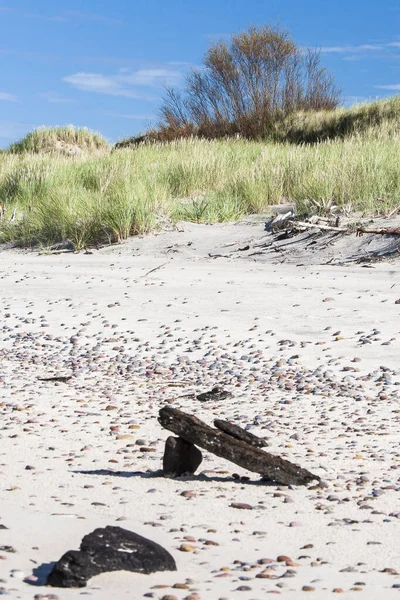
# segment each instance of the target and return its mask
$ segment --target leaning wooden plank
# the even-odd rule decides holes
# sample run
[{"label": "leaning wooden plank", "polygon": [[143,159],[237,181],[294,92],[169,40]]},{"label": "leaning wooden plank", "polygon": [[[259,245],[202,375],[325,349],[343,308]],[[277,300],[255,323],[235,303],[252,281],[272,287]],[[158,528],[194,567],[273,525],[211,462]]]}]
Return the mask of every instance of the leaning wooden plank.
[{"label": "leaning wooden plank", "polygon": [[221,431],[231,436],[236,439],[241,440],[254,447],[260,448],[268,446],[267,442],[263,439],[245,430],[237,425],[231,423],[227,421],[216,419],[214,422],[214,426]]},{"label": "leaning wooden plank", "polygon": [[159,421],[162,426],[178,435],[185,440],[203,448],[250,471],[258,473],[264,477],[284,485],[303,485],[320,478],[319,477],[300,467],[280,457],[267,453],[260,449],[252,447],[244,441],[236,439],[207,425],[199,419],[174,408],[165,406],[159,411]]}]

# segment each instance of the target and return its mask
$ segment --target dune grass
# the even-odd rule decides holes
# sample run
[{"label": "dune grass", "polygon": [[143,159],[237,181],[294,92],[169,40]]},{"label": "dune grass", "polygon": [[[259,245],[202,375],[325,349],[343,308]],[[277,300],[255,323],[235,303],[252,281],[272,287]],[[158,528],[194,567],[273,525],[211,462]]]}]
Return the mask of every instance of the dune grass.
[{"label": "dune grass", "polygon": [[[235,221],[247,214],[263,212],[271,205],[286,201],[295,202],[300,210],[332,201],[339,207],[368,214],[384,213],[400,203],[400,164],[398,158],[400,132],[389,118],[345,137],[304,145],[238,140],[211,141],[191,139],[167,144],[142,145],[133,150],[121,150],[94,156],[69,157],[40,153],[0,153],[0,204],[6,205],[6,217],[0,224],[0,242],[11,241],[21,245],[38,245],[49,246],[69,240],[77,250],[95,244],[121,241],[132,235],[150,232],[169,223],[185,220],[197,222]],[[16,219],[10,221],[15,208]]]},{"label": "dune grass", "polygon": [[13,143],[10,147],[9,151],[14,154],[33,153],[51,153],[56,152],[60,153],[60,150],[63,145],[71,146],[87,153],[110,150],[110,146],[106,139],[98,133],[85,128],[77,128],[73,126],[65,126],[49,128],[43,127],[35,129],[18,142]]},{"label": "dune grass", "polygon": [[351,107],[343,107],[328,111],[302,112],[295,113],[276,123],[272,133],[274,141],[297,143],[316,143],[322,141],[348,137],[355,134],[359,134],[369,131],[374,136],[379,134],[379,129],[383,126],[385,138],[386,136],[400,133],[400,95],[373,102],[355,105]]}]

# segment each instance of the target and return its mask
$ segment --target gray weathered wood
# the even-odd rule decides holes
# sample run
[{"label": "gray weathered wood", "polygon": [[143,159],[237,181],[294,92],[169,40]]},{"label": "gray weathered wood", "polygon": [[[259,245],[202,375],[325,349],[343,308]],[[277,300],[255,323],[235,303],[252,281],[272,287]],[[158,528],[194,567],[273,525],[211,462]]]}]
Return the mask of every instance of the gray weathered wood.
[{"label": "gray weathered wood", "polygon": [[259,473],[263,477],[284,485],[303,485],[320,478],[319,477],[300,467],[280,457],[268,453],[258,448],[254,448],[242,440],[238,440],[223,432],[215,429],[207,425],[199,419],[166,405],[159,412],[159,421],[162,426],[184,439],[240,466],[253,472]]},{"label": "gray weathered wood", "polygon": [[249,432],[238,426],[227,421],[216,419],[214,422],[214,426],[221,431],[231,436],[236,439],[241,440],[253,447],[260,448],[265,447],[268,445],[265,440]]}]

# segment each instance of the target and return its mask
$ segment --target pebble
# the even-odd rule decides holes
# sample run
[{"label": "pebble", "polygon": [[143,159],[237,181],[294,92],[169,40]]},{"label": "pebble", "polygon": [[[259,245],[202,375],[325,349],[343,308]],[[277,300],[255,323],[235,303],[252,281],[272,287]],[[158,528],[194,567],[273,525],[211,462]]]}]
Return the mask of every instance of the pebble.
[{"label": "pebble", "polygon": [[192,545],[185,543],[184,543],[179,546],[179,550],[183,552],[194,552],[196,551],[196,547]]}]

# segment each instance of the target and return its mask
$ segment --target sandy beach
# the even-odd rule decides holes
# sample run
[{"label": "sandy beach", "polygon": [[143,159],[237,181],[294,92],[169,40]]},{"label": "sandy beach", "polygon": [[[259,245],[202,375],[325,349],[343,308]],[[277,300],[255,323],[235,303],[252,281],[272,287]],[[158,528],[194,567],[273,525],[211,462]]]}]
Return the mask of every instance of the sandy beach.
[{"label": "sandy beach", "polygon": [[[86,595],[98,600],[132,598],[207,600],[228,599],[261,600],[271,593],[301,599],[307,592],[321,600],[338,593],[343,598],[398,598],[400,586],[400,555],[397,544],[400,528],[398,431],[400,410],[399,326],[400,272],[398,259],[368,264],[298,264],[269,256],[223,256],[220,247],[265,236],[262,225],[253,223],[241,228],[230,225],[184,225],[183,230],[142,238],[86,254],[3,251],[1,255],[0,388],[0,594],[18,599],[48,598],[70,600]],[[228,420],[267,440],[269,450],[316,473],[323,481],[304,487],[286,487],[260,481],[259,477],[203,450],[204,460],[196,474],[170,479],[160,473],[167,431],[157,422],[158,410],[167,403],[212,424],[215,417]],[[84,589],[57,589],[42,585],[52,565],[66,550],[77,549],[83,536],[105,525],[118,525],[160,543],[175,559],[178,571],[141,575],[123,572],[107,573],[91,579]],[[196,395],[218,385],[233,393],[223,401],[198,402]],[[55,375],[72,376],[67,382],[39,381]],[[250,505],[247,509],[233,508],[234,502]]]}]

